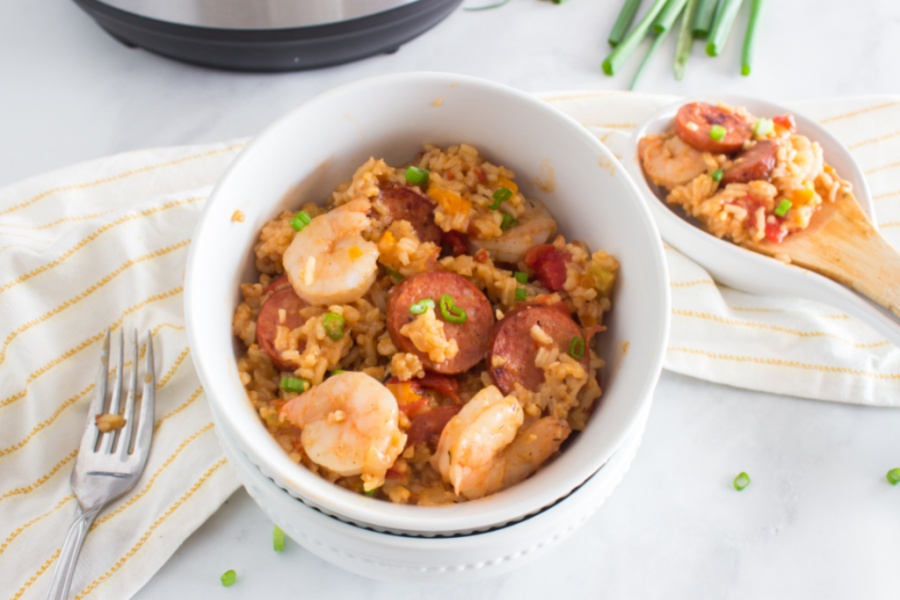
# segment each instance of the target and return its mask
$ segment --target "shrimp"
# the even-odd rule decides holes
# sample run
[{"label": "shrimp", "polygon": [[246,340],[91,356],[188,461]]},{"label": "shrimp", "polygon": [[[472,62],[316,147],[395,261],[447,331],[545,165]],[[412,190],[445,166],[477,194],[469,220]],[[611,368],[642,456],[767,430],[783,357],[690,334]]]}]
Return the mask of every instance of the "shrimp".
[{"label": "shrimp", "polygon": [[706,172],[708,168],[703,153],[698,151],[684,143],[677,135],[664,136],[656,135],[651,135],[640,139],[638,146],[638,152],[645,173],[653,183],[669,190],[689,182],[699,175]]},{"label": "shrimp", "polygon": [[399,429],[399,412],[396,400],[392,393],[377,380],[361,372],[347,371],[330,377],[321,384],[291,400],[282,407],[280,417],[301,429],[301,444],[308,457],[314,462],[342,476],[360,475],[366,492],[382,485],[387,471],[394,463],[405,447],[407,435]]},{"label": "shrimp", "polygon": [[377,259],[379,255],[377,245],[363,238],[362,234],[371,224],[367,214],[372,207],[367,199],[357,199],[340,206],[315,218],[304,228],[295,235],[283,258],[284,267],[290,283],[299,296],[310,304],[322,306],[348,303],[359,299],[369,290],[377,275]]},{"label": "shrimp", "polygon": [[526,253],[532,246],[546,243],[556,231],[557,224],[548,211],[541,204],[536,204],[531,208],[526,210],[518,219],[518,224],[496,238],[481,240],[472,238],[469,243],[476,249],[484,249],[489,252],[495,262],[516,264],[523,260]]},{"label": "shrimp", "polygon": [[470,499],[477,499],[509,487],[525,479],[554,454],[571,430],[566,422],[554,417],[547,417],[534,421],[523,427],[524,417],[523,410],[514,396],[504,396],[495,386],[489,386],[478,393],[447,424],[441,434],[432,464],[446,482],[452,484],[456,493]]}]

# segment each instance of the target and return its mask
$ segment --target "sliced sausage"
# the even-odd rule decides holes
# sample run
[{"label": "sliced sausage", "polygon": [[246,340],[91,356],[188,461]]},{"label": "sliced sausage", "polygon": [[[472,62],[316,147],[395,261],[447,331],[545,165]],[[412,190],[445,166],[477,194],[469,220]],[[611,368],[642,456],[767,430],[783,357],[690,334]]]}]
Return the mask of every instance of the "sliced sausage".
[{"label": "sliced sausage", "polygon": [[760,140],[753,147],[739,153],[731,165],[725,170],[721,180],[722,184],[735,183],[744,183],[761,180],[768,181],[775,166],[778,148],[777,143],[771,140]]},{"label": "sliced sausage", "polygon": [[445,406],[440,406],[413,418],[409,429],[407,432],[407,445],[411,445],[423,442],[435,447],[446,424],[461,410],[461,406],[450,405]]},{"label": "sliced sausage", "polygon": [[[539,325],[543,331],[550,336],[561,352],[568,352],[573,338],[578,337],[585,339],[581,327],[568,315],[554,307],[527,306],[512,311],[496,324],[490,341],[488,355],[488,368],[493,381],[505,395],[514,392],[514,384],[518,383],[529,390],[536,391],[545,380],[543,371],[535,365],[535,359],[540,345],[531,337],[531,330],[534,325]],[[586,372],[589,367],[589,352],[586,346],[580,361]]]},{"label": "sliced sausage", "polygon": [[[751,125],[743,118],[719,107],[704,103],[697,102],[684,105],[678,110],[675,120],[675,132],[686,144],[700,151],[729,154],[739,151],[752,135]],[[710,130],[715,125],[719,125],[725,128],[726,133],[722,140],[716,140],[710,137]]]},{"label": "sliced sausage", "polygon": [[[294,329],[302,325],[304,321],[300,314],[300,310],[306,307],[307,303],[301,299],[291,287],[287,286],[279,289],[270,295],[261,307],[257,320],[256,336],[258,345],[270,358],[274,366],[282,371],[294,370],[295,365],[283,359],[280,352],[274,347],[279,325],[290,329]],[[284,310],[284,322],[280,320],[280,310]],[[302,347],[296,349],[302,352]]]},{"label": "sliced sausage", "polygon": [[412,188],[404,186],[392,186],[382,189],[379,198],[392,220],[406,220],[412,225],[421,242],[431,242],[440,245],[442,231],[434,220],[435,205],[428,198]]},{"label": "sliced sausage", "polygon": [[459,382],[455,378],[431,372],[426,372],[424,377],[411,380],[423,388],[433,390],[451,399],[457,404],[462,404],[458,393],[459,387]]},{"label": "sliced sausage", "polygon": [[287,287],[291,285],[287,275],[285,274],[272,280],[264,290],[263,293],[264,296],[275,292]]},{"label": "sliced sausage", "polygon": [[550,244],[542,244],[530,248],[526,253],[524,259],[525,264],[534,271],[537,278],[547,290],[553,292],[562,290],[567,277],[566,264],[571,260],[571,256],[567,251],[561,250]]},{"label": "sliced sausage", "polygon": [[[388,299],[387,310],[387,326],[393,343],[403,351],[416,354],[426,368],[441,374],[457,374],[465,371],[484,359],[494,319],[492,308],[486,296],[473,284],[462,276],[449,272],[419,273],[407,278],[393,289]],[[435,311],[439,320],[443,321],[445,336],[457,341],[459,352],[454,358],[438,363],[429,360],[427,354],[418,350],[410,339],[399,332],[402,327],[416,318],[409,310],[411,305],[426,298],[432,299],[436,303]],[[452,323],[444,320],[438,307],[440,299],[445,293],[453,297],[455,305],[465,310],[467,320],[463,323]]]}]

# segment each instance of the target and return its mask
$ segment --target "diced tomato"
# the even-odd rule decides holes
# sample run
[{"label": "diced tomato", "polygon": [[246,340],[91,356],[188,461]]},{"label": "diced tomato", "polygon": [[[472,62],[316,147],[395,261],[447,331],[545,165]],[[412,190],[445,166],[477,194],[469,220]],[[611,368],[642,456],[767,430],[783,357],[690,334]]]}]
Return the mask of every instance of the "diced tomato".
[{"label": "diced tomato", "polygon": [[407,445],[424,442],[434,447],[437,443],[444,428],[449,421],[454,416],[460,411],[461,407],[457,406],[450,405],[446,406],[439,406],[427,412],[412,419],[410,427],[407,433],[408,437],[407,441]]},{"label": "diced tomato", "polygon": [[424,388],[433,390],[451,399],[457,404],[461,404],[458,392],[459,383],[456,379],[448,376],[427,371],[424,377],[415,379],[414,383],[419,385]]},{"label": "diced tomato", "polygon": [[796,123],[792,114],[788,113],[789,114],[779,115],[772,118],[773,123],[777,126],[788,131],[792,132],[796,131]]},{"label": "diced tomato", "polygon": [[474,258],[475,262],[483,263],[487,261],[489,257],[488,252],[484,249],[480,249],[475,253]]},{"label": "diced tomato", "polygon": [[468,253],[468,237],[463,233],[452,230],[447,232],[443,232],[441,238],[441,246],[445,253],[454,256],[460,256]]},{"label": "diced tomato", "polygon": [[444,179],[449,181],[454,179],[454,175],[453,172],[446,172],[442,175]]},{"label": "diced tomato", "polygon": [[476,167],[477,168],[473,168],[473,172],[480,183],[485,183],[487,180],[486,174],[480,169]]},{"label": "diced tomato", "polygon": [[566,268],[566,263],[571,260],[571,256],[568,252],[561,250],[550,244],[543,244],[530,248],[524,258],[525,264],[535,271],[536,276],[546,289],[552,292],[558,291],[562,289],[567,277]]},{"label": "diced tomato", "polygon": [[783,225],[784,219],[774,216],[775,222],[767,222],[766,227],[765,235],[767,239],[774,243],[781,243],[789,231]]},{"label": "diced tomato", "polygon": [[386,479],[397,480],[405,479],[405,475],[397,470],[393,467],[387,468],[387,470],[385,475]]}]

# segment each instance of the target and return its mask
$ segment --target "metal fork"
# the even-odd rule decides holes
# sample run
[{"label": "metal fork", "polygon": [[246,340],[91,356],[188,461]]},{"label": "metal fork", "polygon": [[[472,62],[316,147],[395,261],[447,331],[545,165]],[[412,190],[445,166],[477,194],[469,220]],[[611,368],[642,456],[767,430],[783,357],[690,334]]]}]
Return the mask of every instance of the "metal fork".
[{"label": "metal fork", "polygon": [[63,600],[67,597],[83,542],[95,519],[104,507],[133,488],[144,469],[149,454],[154,422],[155,376],[151,333],[147,333],[147,349],[141,402],[137,425],[134,418],[139,365],[138,333],[135,329],[131,377],[126,399],[124,413],[125,424],[122,428],[105,433],[101,432],[96,423],[96,416],[103,414],[119,414],[121,401],[123,376],[124,333],[120,330],[118,337],[115,382],[107,405],[107,394],[109,371],[110,331],[107,330],[101,356],[101,364],[84,434],[82,438],[71,479],[71,485],[81,512],[70,527],[56,567],[48,596],[48,600]]}]

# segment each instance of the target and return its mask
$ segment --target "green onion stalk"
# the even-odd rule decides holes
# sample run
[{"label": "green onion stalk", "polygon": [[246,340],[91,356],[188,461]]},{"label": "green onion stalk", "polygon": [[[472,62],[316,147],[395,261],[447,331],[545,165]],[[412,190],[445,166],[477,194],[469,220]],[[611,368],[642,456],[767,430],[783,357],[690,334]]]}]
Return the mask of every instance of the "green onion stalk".
[{"label": "green onion stalk", "polygon": [[719,55],[726,42],[741,4],[743,0],[722,0],[716,12],[715,19],[710,31],[706,47],[707,54],[714,57]]},{"label": "green onion stalk", "polygon": [[[638,68],[635,74],[630,87],[631,91],[635,89],[639,80],[653,56],[662,44],[671,29],[675,21],[682,13],[685,6],[686,0],[668,0],[666,5],[659,15],[654,23],[653,28],[660,28],[647,53]],[[674,7],[675,12],[672,12],[671,7]]]},{"label": "green onion stalk", "polygon": [[676,80],[682,80],[685,70],[686,64],[690,55],[693,37],[691,26],[698,4],[698,0],[688,0],[682,20],[676,44],[675,56],[673,64],[673,70]]},{"label": "green onion stalk", "polygon": [[718,3],[718,0],[699,0],[692,22],[692,32],[695,38],[703,38],[707,37],[711,28]]},{"label": "green onion stalk", "polygon": [[625,1],[611,32],[608,39],[609,45],[614,48],[621,43],[633,21],[637,11],[641,3],[641,0],[625,0]]},{"label": "green onion stalk", "polygon": [[759,14],[764,0],[752,0],[751,5],[749,18],[745,35],[742,56],[742,60],[741,75],[748,76],[751,71],[751,66],[757,26]]},{"label": "green onion stalk", "polygon": [[652,25],[654,21],[667,2],[667,0],[655,0],[655,2],[641,20],[614,49],[606,58],[602,64],[603,71],[606,75],[611,76],[617,72],[644,37]]}]

